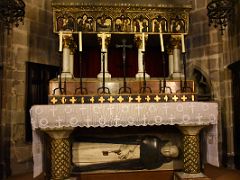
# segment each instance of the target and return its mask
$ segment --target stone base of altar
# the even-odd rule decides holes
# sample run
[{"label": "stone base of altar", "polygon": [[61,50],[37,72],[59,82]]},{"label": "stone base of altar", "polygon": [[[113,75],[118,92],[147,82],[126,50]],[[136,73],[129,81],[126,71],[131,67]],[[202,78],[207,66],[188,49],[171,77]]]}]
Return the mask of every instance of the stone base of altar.
[{"label": "stone base of altar", "polygon": [[174,180],[210,180],[212,179],[208,177],[202,173],[192,174],[190,174],[182,172],[175,172],[174,175]]}]

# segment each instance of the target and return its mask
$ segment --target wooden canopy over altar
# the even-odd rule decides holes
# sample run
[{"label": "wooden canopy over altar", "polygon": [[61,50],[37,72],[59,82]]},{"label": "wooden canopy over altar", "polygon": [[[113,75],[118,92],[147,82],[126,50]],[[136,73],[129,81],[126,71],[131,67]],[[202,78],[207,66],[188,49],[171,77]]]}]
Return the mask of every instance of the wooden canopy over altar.
[{"label": "wooden canopy over altar", "polygon": [[161,0],[163,1],[153,0],[150,1],[146,0],[139,1],[135,0],[124,1],[126,0],[114,0],[110,1],[106,0],[91,1],[77,0],[52,0],[53,12],[54,32],[57,32],[66,30],[70,30],[74,32],[82,31],[86,33],[102,32],[121,33],[134,33],[138,32],[157,33],[161,32],[164,33],[188,33],[189,21],[189,12],[192,6],[191,0],[177,0],[173,1]]}]

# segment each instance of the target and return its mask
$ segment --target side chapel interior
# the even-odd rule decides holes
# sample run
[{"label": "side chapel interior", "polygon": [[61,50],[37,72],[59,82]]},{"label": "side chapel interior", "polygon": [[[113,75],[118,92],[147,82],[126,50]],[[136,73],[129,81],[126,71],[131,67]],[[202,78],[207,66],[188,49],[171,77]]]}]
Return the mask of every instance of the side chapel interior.
[{"label": "side chapel interior", "polygon": [[[29,111],[33,105],[46,104],[52,105],[75,104],[114,103],[128,103],[130,95],[135,103],[198,102],[217,102],[218,106],[217,139],[220,166],[236,169],[240,169],[240,148],[237,142],[240,136],[239,121],[239,68],[240,28],[239,24],[240,2],[235,2],[233,9],[235,14],[221,36],[220,30],[208,26],[207,7],[208,1],[204,0],[200,2],[188,0],[160,1],[153,0],[140,2],[133,0],[127,1],[119,0],[111,1],[54,0],[50,1],[25,2],[26,10],[24,24],[12,29],[9,34],[1,24],[0,47],[1,108],[0,131],[0,179],[12,175],[33,171],[32,140],[33,142],[31,119]],[[168,125],[156,126],[118,128],[76,128],[72,133],[72,138],[76,141],[88,134],[95,135],[92,137],[127,135],[151,134],[167,139],[178,145],[182,153],[181,139],[183,136],[179,129]],[[175,170],[183,169],[183,153],[171,164],[157,170]],[[201,167],[204,166],[205,148],[202,144],[200,148]],[[207,141],[202,130],[200,132],[200,144]],[[45,167],[46,174],[54,179],[57,173],[48,171]],[[73,159],[74,163],[80,159]],[[48,138],[47,134],[44,138]]]}]

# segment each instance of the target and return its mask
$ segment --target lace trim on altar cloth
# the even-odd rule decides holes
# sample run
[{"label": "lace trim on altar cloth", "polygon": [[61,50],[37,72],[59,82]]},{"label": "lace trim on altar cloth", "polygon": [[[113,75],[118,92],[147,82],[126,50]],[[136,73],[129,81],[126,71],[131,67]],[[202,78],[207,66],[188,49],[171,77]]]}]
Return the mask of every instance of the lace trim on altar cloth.
[{"label": "lace trim on altar cloth", "polygon": [[32,107],[30,111],[31,115],[31,121],[33,129],[42,128],[80,127],[116,127],[137,126],[160,125],[172,125],[176,124],[183,125],[192,125],[215,124],[217,123],[218,110],[217,103],[193,102],[185,102],[183,103],[131,103],[109,104],[86,104],[64,105],[36,105]]}]

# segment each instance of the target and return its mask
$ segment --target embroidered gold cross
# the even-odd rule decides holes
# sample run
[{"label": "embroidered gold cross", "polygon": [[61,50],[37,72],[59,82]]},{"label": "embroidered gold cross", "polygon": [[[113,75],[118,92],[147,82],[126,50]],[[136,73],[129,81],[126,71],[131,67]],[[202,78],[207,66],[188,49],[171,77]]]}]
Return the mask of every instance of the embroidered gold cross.
[{"label": "embroidered gold cross", "polygon": [[188,99],[184,94],[181,98],[183,102],[184,102]]},{"label": "embroidered gold cross", "polygon": [[111,95],[108,99],[108,100],[111,104],[115,99],[115,97],[114,99]]},{"label": "embroidered gold cross", "polygon": [[105,100],[102,95],[98,100],[99,102],[103,103]]},{"label": "embroidered gold cross", "polygon": [[168,96],[166,95],[165,94],[164,99],[167,103],[168,99]]},{"label": "embroidered gold cross", "polygon": [[51,100],[52,104],[56,104],[57,100],[58,101],[54,96]]},{"label": "embroidered gold cross", "polygon": [[179,98],[175,95],[172,97],[172,101],[173,99],[176,103],[177,102]]},{"label": "embroidered gold cross", "polygon": [[141,102],[142,98],[138,95],[137,98],[134,99],[139,103]]},{"label": "embroidered gold cross", "polygon": [[129,103],[132,102],[133,99],[130,95],[129,98]]},{"label": "embroidered gold cross", "polygon": [[148,95],[145,99],[148,103],[151,99]]},{"label": "embroidered gold cross", "polygon": [[75,103],[77,100],[76,101],[75,97],[73,97],[69,100],[72,104],[76,104]]},{"label": "embroidered gold cross", "polygon": [[124,100],[125,99],[121,96],[120,95],[117,99],[121,104]]},{"label": "embroidered gold cross", "polygon": [[93,95],[90,100],[91,103],[95,103],[93,102],[95,101]]},{"label": "embroidered gold cross", "polygon": [[154,97],[154,100],[157,102],[159,102],[161,98],[157,95]]}]

